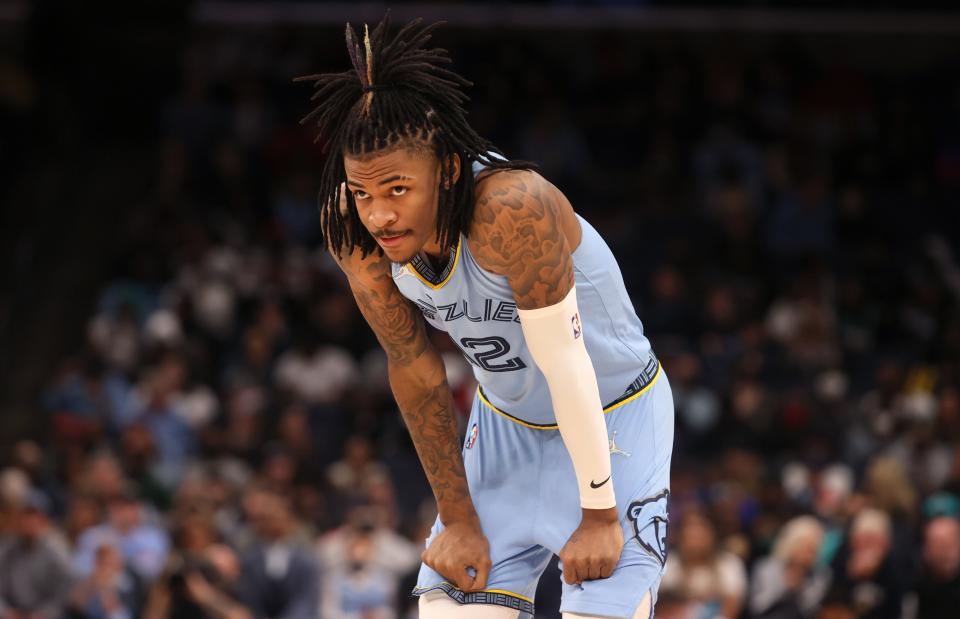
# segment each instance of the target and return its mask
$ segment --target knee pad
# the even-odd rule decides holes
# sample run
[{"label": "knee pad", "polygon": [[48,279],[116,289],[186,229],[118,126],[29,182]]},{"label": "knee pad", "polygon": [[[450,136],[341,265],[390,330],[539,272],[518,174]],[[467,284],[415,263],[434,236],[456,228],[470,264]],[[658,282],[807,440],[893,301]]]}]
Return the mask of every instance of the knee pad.
[{"label": "knee pad", "polygon": [[[642,599],[635,612],[632,619],[651,619],[653,615],[652,598],[649,590]],[[609,619],[602,617],[597,617],[590,615],[585,615],[577,613],[563,613],[563,619]]]},{"label": "knee pad", "polygon": [[419,619],[517,619],[519,611],[501,606],[486,604],[460,604],[450,598],[441,591],[432,591],[419,596]]}]

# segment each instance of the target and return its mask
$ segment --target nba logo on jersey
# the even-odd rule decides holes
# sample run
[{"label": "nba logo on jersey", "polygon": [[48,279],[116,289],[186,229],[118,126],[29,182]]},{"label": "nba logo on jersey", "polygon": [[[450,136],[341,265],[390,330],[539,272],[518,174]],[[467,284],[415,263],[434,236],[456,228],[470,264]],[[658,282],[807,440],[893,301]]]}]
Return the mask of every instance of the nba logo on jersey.
[{"label": "nba logo on jersey", "polygon": [[575,313],[571,319],[573,335],[573,338],[576,339],[580,337],[582,333],[582,329],[579,316],[579,313]]},{"label": "nba logo on jersey", "polygon": [[467,438],[466,445],[466,449],[471,449],[474,445],[476,441],[478,434],[478,426],[475,422],[471,428],[471,429]]}]

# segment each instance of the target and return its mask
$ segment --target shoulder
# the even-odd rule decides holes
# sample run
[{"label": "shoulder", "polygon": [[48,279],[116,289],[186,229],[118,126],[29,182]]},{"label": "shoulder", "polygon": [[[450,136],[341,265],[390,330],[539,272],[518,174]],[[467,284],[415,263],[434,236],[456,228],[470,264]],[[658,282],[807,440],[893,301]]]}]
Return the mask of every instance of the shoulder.
[{"label": "shoulder", "polygon": [[573,285],[572,249],[579,241],[579,227],[570,204],[559,190],[536,172],[517,170],[492,174],[478,184],[474,215],[468,239],[470,252],[479,266],[492,273],[506,277],[519,309],[530,309],[552,305],[562,300]]},{"label": "shoulder", "polygon": [[533,170],[513,169],[483,171],[478,178],[475,190],[475,211],[474,226],[490,223],[505,208],[513,210],[536,210],[538,204],[547,201],[565,200],[561,192],[541,175]]},{"label": "shoulder", "polygon": [[542,251],[542,242],[558,243],[564,240],[560,222],[566,199],[558,189],[536,172],[527,170],[503,170],[482,177],[476,187],[475,208],[468,241],[471,252],[482,266],[500,275],[508,275],[508,267],[516,264],[526,253]]}]

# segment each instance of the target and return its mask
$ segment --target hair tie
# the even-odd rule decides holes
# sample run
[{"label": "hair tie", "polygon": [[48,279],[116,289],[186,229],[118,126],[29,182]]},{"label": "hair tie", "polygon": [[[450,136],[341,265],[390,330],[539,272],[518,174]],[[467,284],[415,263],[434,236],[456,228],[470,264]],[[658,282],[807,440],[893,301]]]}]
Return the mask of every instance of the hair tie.
[{"label": "hair tie", "polygon": [[369,92],[374,92],[390,90],[395,90],[396,86],[392,84],[376,84],[374,85],[367,85],[362,87],[362,93],[365,94]]}]

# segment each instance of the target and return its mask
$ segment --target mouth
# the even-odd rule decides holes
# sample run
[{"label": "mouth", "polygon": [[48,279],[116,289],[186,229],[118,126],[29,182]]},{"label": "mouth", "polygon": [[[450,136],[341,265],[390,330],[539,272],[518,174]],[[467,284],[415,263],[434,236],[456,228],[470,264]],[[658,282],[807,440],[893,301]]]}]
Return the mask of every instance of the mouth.
[{"label": "mouth", "polygon": [[396,245],[402,241],[410,232],[404,232],[399,234],[393,235],[388,235],[380,236],[376,237],[377,241],[381,246],[386,247],[392,247]]}]

